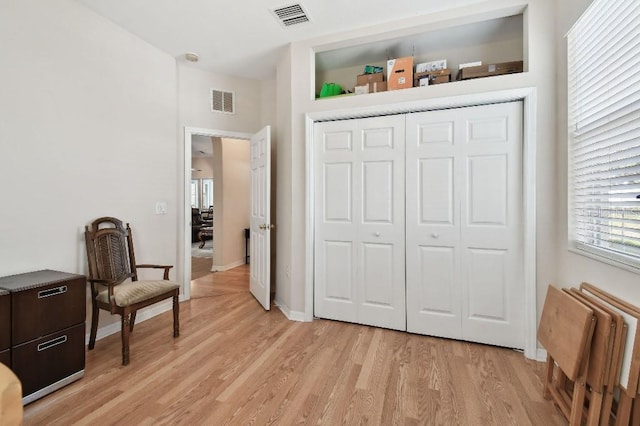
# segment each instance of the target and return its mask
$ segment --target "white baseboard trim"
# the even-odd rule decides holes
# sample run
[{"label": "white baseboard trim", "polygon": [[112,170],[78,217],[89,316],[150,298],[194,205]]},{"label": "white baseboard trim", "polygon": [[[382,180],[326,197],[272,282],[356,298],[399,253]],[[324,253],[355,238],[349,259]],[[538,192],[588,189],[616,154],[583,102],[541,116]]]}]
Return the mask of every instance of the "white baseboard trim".
[{"label": "white baseboard trim", "polygon": [[301,322],[305,322],[305,317],[304,312],[290,310],[283,302],[276,298],[274,301],[274,305],[278,307],[288,320]]},{"label": "white baseboard trim", "polygon": [[211,272],[225,271],[242,265],[246,263],[244,259],[239,260],[226,265],[212,265],[211,270]]},{"label": "white baseboard trim", "polygon": [[[172,300],[157,304],[151,307],[141,310],[137,313],[135,323],[138,324],[146,320],[172,309]],[[119,333],[121,329],[121,324],[119,315],[113,315],[120,321],[109,324],[103,327],[99,327],[96,334],[96,341],[113,334]],[[90,330],[91,325],[90,320],[87,324],[87,332],[85,338],[85,344],[89,344]]]},{"label": "white baseboard trim", "polygon": [[544,349],[538,348],[536,354],[536,360],[542,362],[546,362],[547,356],[547,351]]}]

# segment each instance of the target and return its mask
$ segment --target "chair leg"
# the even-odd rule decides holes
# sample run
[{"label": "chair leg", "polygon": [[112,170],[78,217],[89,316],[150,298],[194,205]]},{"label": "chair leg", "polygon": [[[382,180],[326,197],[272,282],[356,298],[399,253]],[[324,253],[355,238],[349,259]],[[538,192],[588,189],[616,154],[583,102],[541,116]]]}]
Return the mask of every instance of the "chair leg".
[{"label": "chair leg", "polygon": [[122,344],[122,365],[129,365],[129,345],[130,323],[130,312],[126,312],[122,314],[121,334]]},{"label": "chair leg", "polygon": [[136,318],[136,313],[135,311],[131,313],[130,326],[130,332],[133,332],[134,327]]},{"label": "chair leg", "polygon": [[176,293],[173,297],[173,328],[174,328],[173,332],[173,336],[174,338],[179,336],[179,305],[178,298],[180,297]]},{"label": "chair leg", "polygon": [[89,343],[88,348],[90,350],[94,349],[97,332],[98,323],[99,317],[99,308],[97,307],[97,303],[94,298],[92,301],[92,315],[90,335]]}]

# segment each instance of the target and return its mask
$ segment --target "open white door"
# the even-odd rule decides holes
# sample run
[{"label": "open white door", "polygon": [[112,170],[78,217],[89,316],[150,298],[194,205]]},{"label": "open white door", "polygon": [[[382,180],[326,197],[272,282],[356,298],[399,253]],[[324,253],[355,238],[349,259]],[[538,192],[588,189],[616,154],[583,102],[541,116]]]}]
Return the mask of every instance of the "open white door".
[{"label": "open white door", "polygon": [[273,226],[270,222],[270,193],[271,185],[270,178],[271,174],[270,155],[270,126],[267,126],[250,138],[251,188],[250,246],[250,290],[253,295],[266,310],[270,310],[270,233]]}]

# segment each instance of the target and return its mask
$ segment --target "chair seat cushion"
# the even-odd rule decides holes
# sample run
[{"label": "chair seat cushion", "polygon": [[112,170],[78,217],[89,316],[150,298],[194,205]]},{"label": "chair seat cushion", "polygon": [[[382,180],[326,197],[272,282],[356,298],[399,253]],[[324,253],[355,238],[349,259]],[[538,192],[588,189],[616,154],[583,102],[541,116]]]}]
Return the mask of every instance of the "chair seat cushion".
[{"label": "chair seat cushion", "polygon": [[[114,297],[116,305],[122,307],[129,306],[155,297],[181,287],[178,283],[167,280],[158,280],[132,281],[129,279],[114,287]],[[109,303],[108,296],[108,290],[106,289],[98,293],[96,299],[104,303]]]}]

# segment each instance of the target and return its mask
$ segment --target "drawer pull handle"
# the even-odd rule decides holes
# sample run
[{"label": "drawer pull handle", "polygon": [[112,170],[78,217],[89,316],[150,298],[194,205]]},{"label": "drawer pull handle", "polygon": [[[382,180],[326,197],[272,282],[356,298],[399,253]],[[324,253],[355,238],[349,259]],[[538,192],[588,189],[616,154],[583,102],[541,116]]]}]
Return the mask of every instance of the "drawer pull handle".
[{"label": "drawer pull handle", "polygon": [[37,347],[38,352],[46,350],[50,348],[64,343],[68,340],[66,335],[64,335],[43,343],[39,344]]},{"label": "drawer pull handle", "polygon": [[58,295],[63,294],[67,292],[67,287],[68,286],[65,285],[58,287],[40,291],[38,293],[38,298],[40,299],[44,298]]}]

